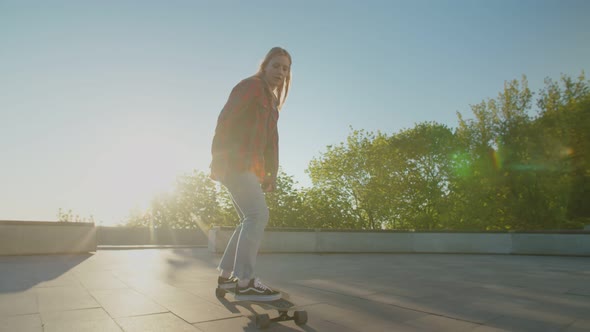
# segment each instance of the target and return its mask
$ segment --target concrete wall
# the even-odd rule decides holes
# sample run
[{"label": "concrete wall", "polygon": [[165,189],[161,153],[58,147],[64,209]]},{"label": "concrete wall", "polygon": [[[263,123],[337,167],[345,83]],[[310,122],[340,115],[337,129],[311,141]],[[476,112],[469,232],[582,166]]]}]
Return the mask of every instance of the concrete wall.
[{"label": "concrete wall", "polygon": [[152,229],[145,227],[111,227],[97,226],[97,241],[98,245],[108,245],[112,246],[117,245],[207,245],[208,241],[207,235],[199,229],[190,230],[176,229]]},{"label": "concrete wall", "polygon": [[[590,231],[566,233],[501,233],[405,232],[379,231],[348,231],[281,229],[269,229],[265,232],[260,252],[291,252],[314,253],[347,252],[369,253],[374,252],[425,253],[456,253],[517,254],[563,255],[590,256]],[[147,228],[109,227],[95,227],[93,223],[0,221],[0,255],[54,254],[63,253],[81,253],[95,251],[99,245],[208,245],[210,252],[223,252],[233,232],[233,228],[214,227],[207,236],[200,230],[160,230],[151,231]]]},{"label": "concrete wall", "polygon": [[0,221],[0,255],[19,255],[42,254],[79,253],[83,253],[95,251],[97,246],[96,237],[96,230],[93,223],[44,222],[12,221]]},{"label": "concrete wall", "polygon": [[[562,233],[516,233],[508,232],[486,233],[423,232],[361,231],[296,230],[269,229],[265,232],[260,252],[289,252],[318,253],[353,252],[360,253],[383,252],[414,253],[458,253],[481,254],[526,254],[590,256],[590,232]],[[219,253],[223,252],[233,232],[233,228],[215,227],[209,231],[209,242],[208,246],[210,251]]]},{"label": "concrete wall", "polygon": [[410,233],[413,239],[412,247],[412,252],[421,253],[439,252],[452,253],[474,253],[497,254],[508,254],[513,253],[513,246],[512,238],[510,233]]},{"label": "concrete wall", "polygon": [[518,233],[512,234],[512,247],[513,252],[524,254],[540,254],[549,253],[557,255],[581,255],[590,256],[590,231],[582,234],[534,234]]}]

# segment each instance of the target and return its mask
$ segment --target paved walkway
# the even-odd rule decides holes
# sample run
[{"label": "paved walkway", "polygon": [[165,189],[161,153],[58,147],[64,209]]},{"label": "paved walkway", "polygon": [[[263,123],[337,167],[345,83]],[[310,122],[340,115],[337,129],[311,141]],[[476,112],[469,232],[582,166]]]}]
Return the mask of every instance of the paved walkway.
[{"label": "paved walkway", "polygon": [[[590,257],[555,257],[487,255],[367,254],[265,254],[258,257],[258,271],[264,280],[289,292],[293,300],[305,307],[309,316],[309,323],[301,328],[291,321],[272,325],[268,331],[512,331],[590,331]],[[215,297],[217,255],[211,254],[204,248],[182,248],[178,249],[104,250],[86,255],[0,257],[0,331],[58,331],[62,332],[99,331],[256,331],[250,312],[260,308],[243,307]]]}]

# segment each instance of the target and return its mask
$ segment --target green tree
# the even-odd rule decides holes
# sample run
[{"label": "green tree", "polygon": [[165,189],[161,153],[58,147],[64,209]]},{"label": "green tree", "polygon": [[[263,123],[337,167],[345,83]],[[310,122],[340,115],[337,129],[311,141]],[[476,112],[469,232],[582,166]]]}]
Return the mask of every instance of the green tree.
[{"label": "green tree", "polygon": [[352,229],[357,228],[356,219],[353,215],[347,198],[343,197],[344,193],[334,186],[325,186],[321,187],[315,186],[303,190],[301,194],[303,207],[302,212],[301,225],[307,228],[347,229]]},{"label": "green tree", "polygon": [[[386,219],[383,213],[383,198],[375,188],[380,186],[376,176],[383,173],[380,169],[384,164],[380,154],[374,152],[376,140],[381,141],[385,140],[385,136],[380,133],[376,134],[362,130],[352,130],[345,143],[336,146],[328,146],[326,151],[318,158],[314,158],[306,171],[310,176],[315,190],[307,193],[306,200],[322,198],[323,202],[308,202],[307,205],[319,215],[323,216],[332,214],[339,217],[339,222],[342,227],[358,229],[381,229]],[[321,208],[330,209],[325,211],[317,211]]]},{"label": "green tree", "polygon": [[396,179],[388,183],[391,187],[391,192],[389,204],[394,206],[396,217],[402,221],[403,228],[422,229],[430,230],[447,228],[453,212],[449,210],[449,196],[451,188],[452,168],[452,157],[456,149],[455,137],[450,129],[444,125],[431,122],[418,124],[414,128],[404,130],[390,138],[391,150],[395,160],[393,164],[397,167],[393,169]]},{"label": "green tree", "polygon": [[58,210],[57,217],[59,222],[78,222],[93,223],[95,222],[93,214],[88,217],[84,217],[78,214],[74,214],[74,213],[70,208],[67,212],[60,208]]},{"label": "green tree", "polygon": [[463,149],[458,160],[457,168],[455,184],[456,192],[455,206],[465,218],[464,226],[490,230],[497,229],[552,229],[570,227],[579,227],[580,223],[573,225],[566,220],[574,218],[570,211],[582,211],[585,204],[572,203],[572,198],[584,196],[588,183],[585,174],[587,168],[588,134],[588,107],[585,101],[588,95],[588,85],[582,74],[577,81],[562,76],[563,87],[550,80],[546,80],[546,85],[537,102],[541,112],[535,120],[530,115],[533,99],[525,76],[520,82],[514,80],[507,82],[497,98],[472,106],[475,120],[466,120],[459,114],[459,125],[456,134]]},{"label": "green tree", "polygon": [[277,180],[277,187],[275,191],[266,194],[266,199],[270,214],[269,227],[285,227],[300,228],[305,226],[305,222],[302,218],[303,214],[302,213],[303,205],[301,192],[295,187],[296,183],[292,176],[288,175],[280,168]]},{"label": "green tree", "polygon": [[529,168],[531,161],[530,119],[528,115],[533,94],[529,91],[527,78],[523,76],[520,82],[513,80],[505,83],[504,90],[496,97],[470,107],[475,118],[471,120],[464,120],[462,115],[458,113],[459,123],[456,133],[459,143],[463,150],[460,154],[462,163],[468,167],[455,178],[455,189],[459,192],[454,196],[459,200],[454,202],[459,214],[463,216],[460,227],[468,229],[480,229],[495,230],[521,228],[526,228],[535,217],[523,214],[532,212],[522,207],[538,204],[537,190],[531,189],[536,183],[535,177],[521,170]]},{"label": "green tree", "polygon": [[561,212],[555,219],[559,222],[556,226],[560,228],[579,228],[590,222],[590,209],[587,203],[590,199],[590,85],[583,72],[575,80],[563,74],[559,83],[547,78],[538,102],[539,114],[535,126],[540,154],[539,162],[546,171],[544,180],[554,180],[546,185],[553,195],[551,204]]}]

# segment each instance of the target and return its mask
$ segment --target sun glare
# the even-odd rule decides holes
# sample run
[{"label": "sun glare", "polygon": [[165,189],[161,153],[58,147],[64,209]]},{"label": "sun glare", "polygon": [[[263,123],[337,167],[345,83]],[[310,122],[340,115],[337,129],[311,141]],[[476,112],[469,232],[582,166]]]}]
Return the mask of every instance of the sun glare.
[{"label": "sun glare", "polygon": [[[100,156],[96,162],[93,173],[89,174],[96,197],[96,207],[102,211],[109,210],[108,215],[123,217],[129,215],[131,210],[145,211],[153,200],[158,194],[173,191],[177,176],[191,170],[181,168],[191,163],[185,160],[190,157],[183,144],[159,135],[145,134],[141,135],[127,136]],[[104,225],[117,224],[122,220],[111,220],[117,217],[106,217],[110,220],[103,220]]]}]

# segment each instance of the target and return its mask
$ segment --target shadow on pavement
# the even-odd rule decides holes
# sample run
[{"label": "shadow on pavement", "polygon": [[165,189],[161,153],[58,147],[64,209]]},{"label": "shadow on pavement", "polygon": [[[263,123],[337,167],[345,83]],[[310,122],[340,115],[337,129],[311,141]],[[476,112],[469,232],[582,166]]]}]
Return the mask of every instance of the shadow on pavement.
[{"label": "shadow on pavement", "polygon": [[0,293],[10,293],[23,291],[34,287],[40,283],[53,280],[63,275],[73,268],[94,255],[92,254],[79,254],[77,255],[48,255],[26,256],[12,256],[0,257]]}]

